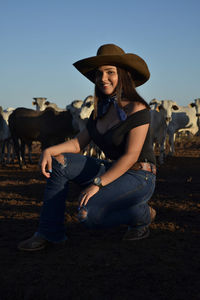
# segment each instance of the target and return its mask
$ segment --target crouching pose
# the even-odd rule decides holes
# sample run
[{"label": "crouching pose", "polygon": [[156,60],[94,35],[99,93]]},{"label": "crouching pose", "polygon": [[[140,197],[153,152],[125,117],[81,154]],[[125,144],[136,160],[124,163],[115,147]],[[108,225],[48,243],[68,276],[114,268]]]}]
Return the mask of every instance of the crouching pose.
[{"label": "crouching pose", "polygon": [[[144,99],[137,93],[136,88],[146,82],[150,76],[148,68],[144,60],[136,54],[127,54],[119,47],[113,44],[104,44],[98,50],[96,56],[91,57],[77,61],[74,65],[82,74],[95,84],[94,105],[94,110],[89,119],[86,129],[81,132],[74,138],[61,144],[47,148],[42,155],[41,168],[42,172],[47,179],[39,224],[37,231],[31,238],[22,242],[17,246],[21,250],[33,251],[42,249],[49,243],[64,243],[67,239],[64,221],[65,205],[68,189],[68,182],[73,181],[83,187],[80,197],[78,219],[89,228],[107,228],[126,223],[128,227],[123,240],[138,240],[149,236],[149,226],[156,214],[155,210],[148,205],[148,201],[154,192],[156,175],[155,158],[150,139],[150,108]],[[92,139],[110,160],[101,160],[79,154]]]}]

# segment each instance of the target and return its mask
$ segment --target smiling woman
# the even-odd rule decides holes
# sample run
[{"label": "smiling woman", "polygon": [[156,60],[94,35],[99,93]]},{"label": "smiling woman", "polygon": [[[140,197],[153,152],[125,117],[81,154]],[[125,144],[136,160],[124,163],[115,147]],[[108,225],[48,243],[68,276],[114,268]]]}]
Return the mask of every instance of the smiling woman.
[{"label": "smiling woman", "polygon": [[[151,144],[150,131],[150,116],[149,105],[137,92],[135,87],[141,85],[149,79],[150,73],[144,60],[135,54],[127,54],[119,47],[113,44],[106,44],[99,48],[96,56],[77,61],[74,65],[80,72],[95,84],[94,109],[88,121],[86,128],[74,138],[58,145],[47,148],[42,155],[41,168],[42,172],[47,179],[44,198],[44,202],[40,217],[39,228],[33,237],[19,244],[19,250],[35,251],[44,248],[48,241],[52,243],[62,243],[67,240],[64,223],[65,203],[69,180],[76,182],[83,187],[79,200],[78,215],[80,222],[90,228],[106,228],[125,224],[129,226],[123,240],[138,240],[148,237],[150,223],[155,219],[156,211],[147,204],[154,191],[156,174],[155,157]],[[106,155],[109,160],[102,160],[82,155],[78,153],[87,146],[92,140]]]},{"label": "smiling woman", "polygon": [[98,68],[96,72],[96,80],[95,82],[100,91],[106,95],[112,95],[114,92],[117,86],[118,82],[118,75],[117,68],[114,66],[102,66]]}]

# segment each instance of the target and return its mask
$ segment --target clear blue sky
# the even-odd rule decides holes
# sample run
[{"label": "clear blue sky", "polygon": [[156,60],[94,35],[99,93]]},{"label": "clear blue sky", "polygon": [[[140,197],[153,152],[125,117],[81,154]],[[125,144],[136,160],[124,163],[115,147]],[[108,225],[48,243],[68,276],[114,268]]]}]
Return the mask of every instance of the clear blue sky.
[{"label": "clear blue sky", "polygon": [[50,101],[56,102],[58,106],[64,107],[75,99],[83,99],[93,92],[94,86],[71,65],[77,60],[96,55],[97,48],[104,43],[114,43],[122,47],[126,52],[130,52],[140,55],[148,64],[151,74],[150,80],[138,89],[139,93],[149,102],[152,98],[176,100],[179,105],[185,105],[200,97],[200,26],[199,22],[200,4],[199,0],[111,0],[107,1],[81,0],[5,0],[0,2],[0,105],[4,108],[22,106],[32,108],[32,97],[46,97]]}]

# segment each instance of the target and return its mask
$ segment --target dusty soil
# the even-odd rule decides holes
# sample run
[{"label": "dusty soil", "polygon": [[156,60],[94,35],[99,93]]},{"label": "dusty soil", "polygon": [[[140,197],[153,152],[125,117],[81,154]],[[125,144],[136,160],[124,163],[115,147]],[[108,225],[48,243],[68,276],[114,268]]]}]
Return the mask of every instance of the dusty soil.
[{"label": "dusty soil", "polygon": [[200,141],[196,140],[177,141],[175,157],[166,160],[165,164],[158,168],[157,184],[155,192],[150,202],[157,212],[156,220],[151,226],[151,234],[149,238],[135,242],[123,242],[121,239],[126,229],[126,226],[104,231],[89,231],[82,228],[78,223],[76,218],[78,187],[70,183],[71,195],[67,204],[66,220],[69,242],[63,247],[53,247],[34,253],[28,253],[17,251],[18,242],[32,235],[37,226],[42,200],[45,180],[39,172],[37,163],[39,156],[37,144],[34,149],[34,164],[20,171],[16,163],[0,169],[0,238],[1,242],[0,253],[0,300],[14,299],[18,300],[47,299],[90,299],[94,300],[127,299],[146,300],[150,299],[183,300],[200,299],[200,178]]}]

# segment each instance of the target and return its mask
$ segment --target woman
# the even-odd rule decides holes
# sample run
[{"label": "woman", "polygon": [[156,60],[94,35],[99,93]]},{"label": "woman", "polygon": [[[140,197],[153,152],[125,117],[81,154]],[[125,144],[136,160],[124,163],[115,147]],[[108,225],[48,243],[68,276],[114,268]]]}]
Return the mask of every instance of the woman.
[{"label": "woman", "polygon": [[[58,145],[46,149],[42,155],[41,170],[47,180],[38,231],[29,239],[20,243],[18,247],[21,250],[33,251],[42,249],[49,243],[63,243],[68,239],[65,233],[64,220],[65,203],[69,179],[85,187],[80,196],[79,215],[79,220],[89,228],[105,228],[122,224],[127,224],[128,228],[123,240],[135,240],[146,238],[149,234],[149,224],[155,219],[156,211],[147,204],[154,191],[156,170],[154,153],[150,141],[150,117],[149,106],[145,101],[136,91],[135,87],[139,86],[146,82],[150,76],[148,68],[144,60],[135,54],[127,54],[119,47],[113,44],[106,44],[99,48],[96,56],[77,61],[74,65],[82,74],[95,84],[95,97],[94,110],[84,131],[80,132],[77,137]],[[84,156],[79,154],[92,140],[96,143],[110,160],[104,161],[91,157]]]}]

